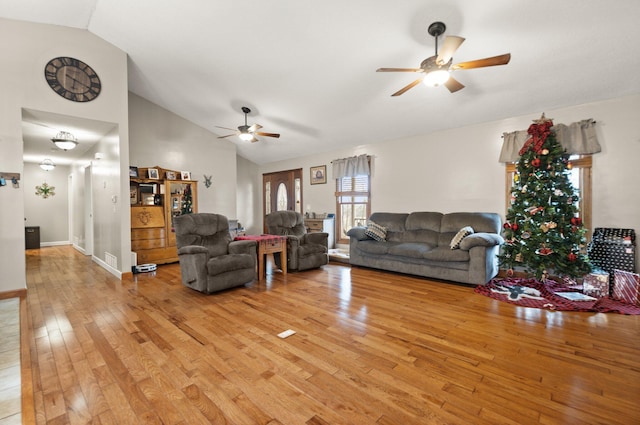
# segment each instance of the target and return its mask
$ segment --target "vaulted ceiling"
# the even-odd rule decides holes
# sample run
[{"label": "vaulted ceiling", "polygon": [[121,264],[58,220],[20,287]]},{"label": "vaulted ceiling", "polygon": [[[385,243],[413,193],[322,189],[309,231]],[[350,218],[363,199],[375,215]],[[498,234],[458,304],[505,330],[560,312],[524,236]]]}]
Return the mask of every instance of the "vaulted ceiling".
[{"label": "vaulted ceiling", "polygon": [[[400,1],[344,0],[307,1],[299,0],[183,0],[177,3],[155,0],[0,0],[0,17],[83,28],[129,53],[129,90],[221,136],[230,133],[215,126],[235,128],[245,122],[241,106],[252,108],[247,121],[263,125],[263,131],[281,133],[281,138],[263,138],[257,143],[245,142],[234,136],[225,140],[237,144],[239,154],[259,164],[364,144],[376,143],[525,114],[536,116],[549,109],[640,93],[640,55],[638,51],[640,4],[637,0],[602,1],[598,0],[531,1],[503,0],[404,0]],[[458,35],[467,39],[454,55],[453,63],[509,53],[513,56],[509,65],[453,72],[456,79],[467,87],[453,94],[443,87],[431,88],[419,85],[400,96],[389,96],[418,77],[412,73],[376,73],[378,67],[418,67],[422,60],[434,54],[435,42],[426,29],[435,20],[447,24],[445,35]]]}]

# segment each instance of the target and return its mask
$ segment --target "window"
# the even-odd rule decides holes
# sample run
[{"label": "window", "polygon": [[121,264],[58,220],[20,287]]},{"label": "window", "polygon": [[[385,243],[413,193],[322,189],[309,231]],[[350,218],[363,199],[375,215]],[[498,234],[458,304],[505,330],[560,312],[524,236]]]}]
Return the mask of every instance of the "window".
[{"label": "window", "polygon": [[336,222],[337,244],[349,244],[349,239],[346,234],[352,227],[361,226],[365,226],[370,213],[370,176],[365,175],[354,177],[346,177],[336,180],[336,204],[337,218]]},{"label": "window", "polygon": [[[572,165],[570,179],[574,186],[579,192],[580,199],[578,206],[583,223],[587,231],[586,237],[589,241],[592,233],[592,155],[572,155],[569,160]],[[510,207],[511,189],[516,169],[516,163],[506,163],[506,210]]]}]

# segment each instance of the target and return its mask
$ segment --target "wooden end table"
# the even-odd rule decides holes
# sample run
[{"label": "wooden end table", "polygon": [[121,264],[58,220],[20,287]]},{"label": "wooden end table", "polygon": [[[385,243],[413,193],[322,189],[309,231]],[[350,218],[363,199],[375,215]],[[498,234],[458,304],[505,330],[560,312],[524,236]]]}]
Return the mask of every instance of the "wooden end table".
[{"label": "wooden end table", "polygon": [[280,253],[281,271],[285,276],[287,273],[287,240],[286,236],[272,235],[264,234],[262,235],[251,235],[237,236],[234,240],[255,240],[257,244],[258,281],[266,278],[266,269],[265,265],[266,261],[266,255]]}]

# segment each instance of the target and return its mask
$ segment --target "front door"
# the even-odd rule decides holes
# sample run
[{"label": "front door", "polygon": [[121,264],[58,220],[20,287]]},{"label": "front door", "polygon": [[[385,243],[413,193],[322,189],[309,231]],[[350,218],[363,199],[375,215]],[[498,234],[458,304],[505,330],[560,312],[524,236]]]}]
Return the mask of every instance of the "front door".
[{"label": "front door", "polygon": [[[302,213],[302,169],[294,169],[285,171],[263,174],[263,215],[264,217],[274,211],[288,210]],[[265,221],[263,218],[263,223],[264,231],[266,232],[266,225],[264,225]]]}]

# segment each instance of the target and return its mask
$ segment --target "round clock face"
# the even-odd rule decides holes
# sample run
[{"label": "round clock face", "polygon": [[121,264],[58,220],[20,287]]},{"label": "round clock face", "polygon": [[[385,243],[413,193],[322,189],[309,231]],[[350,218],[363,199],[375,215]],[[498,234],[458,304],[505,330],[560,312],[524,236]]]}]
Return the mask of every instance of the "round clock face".
[{"label": "round clock face", "polygon": [[61,96],[69,100],[79,102],[87,102],[96,98],[99,94],[101,90],[101,83],[99,78],[95,71],[88,65],[77,59],[69,57],[60,57],[52,59],[48,62],[45,68],[45,78],[52,89]]}]

